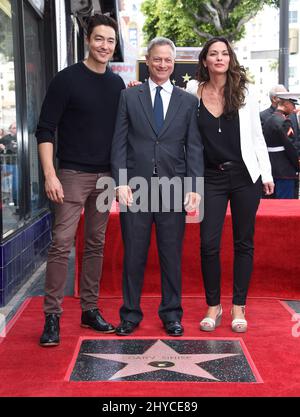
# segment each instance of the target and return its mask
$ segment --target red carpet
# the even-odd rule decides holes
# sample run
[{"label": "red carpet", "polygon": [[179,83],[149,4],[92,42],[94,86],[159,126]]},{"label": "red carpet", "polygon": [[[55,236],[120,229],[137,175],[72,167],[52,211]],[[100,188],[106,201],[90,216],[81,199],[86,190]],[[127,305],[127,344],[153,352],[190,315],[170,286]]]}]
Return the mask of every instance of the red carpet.
[{"label": "red carpet", "polygon": [[[248,332],[240,336],[231,332],[230,321],[232,258],[231,216],[227,215],[224,231],[222,258],[223,275],[222,288],[222,301],[224,312],[222,325],[211,335],[199,331],[199,322],[206,310],[200,270],[199,241],[199,224],[188,224],[185,239],[183,266],[183,306],[184,310],[183,323],[185,330],[184,338],[217,340],[229,339],[242,340],[242,344],[247,352],[258,382],[142,382],[133,381],[77,382],[68,380],[74,355],[81,337],[100,338],[98,333],[79,327],[81,311],[78,298],[65,298],[64,311],[61,321],[62,344],[56,348],[40,348],[38,342],[43,326],[42,297],[34,298],[25,303],[13,322],[9,324],[6,337],[0,340],[0,396],[56,396],[118,397],[131,396],[184,397],[237,396],[250,397],[273,396],[284,397],[300,395],[300,356],[299,331],[300,323],[292,321],[291,310],[281,303],[279,299],[300,299],[300,264],[299,260],[300,246],[299,234],[300,226],[300,201],[262,200],[256,224],[256,238],[255,267],[247,306]],[[115,324],[119,321],[118,312],[121,302],[122,246],[118,215],[112,213],[108,227],[100,304],[106,319]],[[152,338],[165,340],[166,336],[157,314],[160,298],[152,296],[159,294],[159,273],[156,246],[153,240],[146,273],[142,305],[145,316],[140,326],[134,334],[135,339]],[[76,279],[78,278],[81,266],[83,225],[81,223],[77,238]],[[117,336],[109,335],[102,338],[120,340]]]},{"label": "red carpet", "polygon": [[[43,324],[42,305],[42,298],[38,297],[30,300],[0,345],[0,396],[96,396],[100,397],[137,396],[156,396],[160,397],[193,396],[197,397],[208,396],[300,396],[300,350],[299,337],[293,337],[292,329],[295,325],[288,310],[276,299],[249,299],[247,314],[249,329],[246,334],[240,335],[252,359],[253,363],[262,379],[262,383],[176,382],[122,382],[118,381],[98,382],[70,382],[65,380],[79,337],[99,338],[99,334],[79,327],[80,315],[79,301],[73,298],[66,298],[64,304],[65,311],[61,321],[61,329],[62,341],[59,347],[46,349],[38,346],[38,341]],[[238,336],[231,332],[229,312],[230,306],[230,298],[223,299],[224,317],[222,325],[212,334],[204,334],[198,330],[198,323],[205,311],[204,299],[200,297],[186,297],[183,304],[184,308],[183,323],[185,327],[185,334],[183,338],[198,338],[207,337],[211,339],[232,338]],[[133,335],[137,338],[149,337],[166,338],[156,313],[160,298],[146,298],[142,302],[145,317],[141,325]],[[118,309],[122,300],[118,298],[105,298],[100,301],[105,317],[114,323],[118,323]],[[107,338],[118,338],[115,336],[103,336]]]},{"label": "red carpet", "polygon": [[[294,299],[300,299],[300,264],[299,260],[300,248],[299,234],[300,230],[300,200],[262,200],[259,208],[256,225],[255,244],[255,262],[249,295],[256,297],[278,297]],[[118,214],[112,212],[107,231],[101,292],[101,296],[121,296],[122,265],[123,249]],[[200,268],[200,239],[199,224],[187,224],[185,237],[183,263],[183,295],[204,295]],[[230,213],[228,212],[225,223],[222,244],[222,294],[228,296],[232,295],[232,267],[233,259],[231,222]],[[155,233],[153,233],[145,277],[143,295],[157,295],[160,287],[160,279],[155,238]],[[78,229],[76,245],[76,273],[75,282],[78,288],[78,279],[80,275],[83,246],[83,218]]]}]

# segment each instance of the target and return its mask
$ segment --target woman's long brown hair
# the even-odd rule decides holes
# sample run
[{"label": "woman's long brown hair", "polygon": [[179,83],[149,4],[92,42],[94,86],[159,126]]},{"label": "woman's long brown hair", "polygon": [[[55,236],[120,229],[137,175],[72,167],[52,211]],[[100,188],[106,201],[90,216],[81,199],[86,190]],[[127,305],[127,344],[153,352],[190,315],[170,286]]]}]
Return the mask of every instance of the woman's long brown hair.
[{"label": "woman's long brown hair", "polygon": [[197,80],[200,82],[205,82],[209,81],[209,73],[203,62],[206,58],[210,46],[217,42],[223,42],[227,47],[230,59],[226,82],[224,89],[224,99],[225,103],[224,110],[224,115],[229,116],[240,109],[245,103],[246,85],[249,81],[247,77],[245,68],[239,64],[235,52],[227,39],[222,37],[214,37],[206,42],[199,55],[199,61],[197,75]]}]

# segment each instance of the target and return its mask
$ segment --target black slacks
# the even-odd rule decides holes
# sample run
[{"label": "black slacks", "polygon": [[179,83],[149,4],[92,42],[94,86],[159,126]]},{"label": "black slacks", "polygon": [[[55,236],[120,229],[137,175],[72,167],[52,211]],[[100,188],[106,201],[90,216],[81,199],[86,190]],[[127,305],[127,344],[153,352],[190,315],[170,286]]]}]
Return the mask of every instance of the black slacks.
[{"label": "black slacks", "polygon": [[133,213],[129,211],[120,215],[121,227],[124,246],[123,283],[123,304],[120,310],[120,314],[121,320],[127,320],[136,323],[142,321],[143,315],[140,304],[144,275],[151,235],[152,225],[154,221],[156,228],[157,244],[159,256],[161,273],[161,285],[162,297],[159,309],[159,316],[163,322],[172,321],[180,321],[182,317],[181,294],[181,266],[182,248],[185,226],[185,212],[159,212],[155,213],[149,212],[141,212]]},{"label": "black slacks", "polygon": [[220,244],[223,226],[228,203],[230,201],[233,231],[234,251],[233,305],[245,305],[253,264],[255,219],[262,192],[262,183],[260,177],[254,184],[252,181],[245,166],[241,165],[227,168],[223,171],[215,168],[205,170],[204,181],[204,218],[201,224],[201,262],[207,305],[212,306],[220,304],[221,271],[220,260]]}]

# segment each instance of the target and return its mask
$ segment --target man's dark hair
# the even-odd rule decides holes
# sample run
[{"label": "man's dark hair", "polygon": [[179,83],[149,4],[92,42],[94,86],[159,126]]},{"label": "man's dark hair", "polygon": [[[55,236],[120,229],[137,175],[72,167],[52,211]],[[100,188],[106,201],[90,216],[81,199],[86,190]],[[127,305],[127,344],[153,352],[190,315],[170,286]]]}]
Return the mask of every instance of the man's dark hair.
[{"label": "man's dark hair", "polygon": [[86,34],[88,39],[90,39],[92,33],[95,27],[102,25],[111,27],[114,29],[116,36],[116,41],[118,37],[118,25],[116,21],[112,18],[106,15],[102,14],[95,14],[88,19],[87,24],[87,30]]}]

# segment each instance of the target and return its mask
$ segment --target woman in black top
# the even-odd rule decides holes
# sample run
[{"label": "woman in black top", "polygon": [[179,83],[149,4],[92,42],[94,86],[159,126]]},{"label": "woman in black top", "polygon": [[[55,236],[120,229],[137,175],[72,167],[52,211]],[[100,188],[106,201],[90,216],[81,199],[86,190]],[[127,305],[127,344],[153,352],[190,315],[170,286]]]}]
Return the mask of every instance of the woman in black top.
[{"label": "woman in black top", "polygon": [[220,303],[220,279],[221,273],[219,253],[222,229],[229,200],[231,208],[234,240],[234,279],[232,315],[232,331],[244,332],[248,329],[245,317],[245,307],[247,294],[253,263],[253,242],[255,218],[263,187],[266,194],[271,194],[274,188],[267,148],[262,134],[257,103],[253,99],[244,69],[239,64],[232,48],[225,38],[213,38],[205,44],[199,56],[198,80],[192,80],[187,87],[187,91],[195,94],[200,98],[199,113],[199,126],[204,145],[205,168],[204,183],[204,218],[201,224],[201,262],[208,309],[206,316],[200,323],[201,330],[212,331],[221,323],[222,307]]}]

